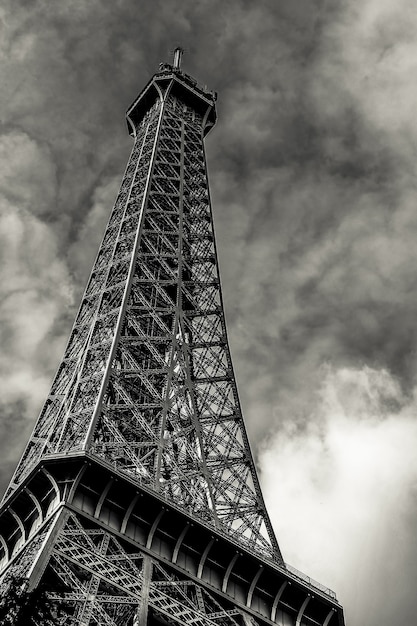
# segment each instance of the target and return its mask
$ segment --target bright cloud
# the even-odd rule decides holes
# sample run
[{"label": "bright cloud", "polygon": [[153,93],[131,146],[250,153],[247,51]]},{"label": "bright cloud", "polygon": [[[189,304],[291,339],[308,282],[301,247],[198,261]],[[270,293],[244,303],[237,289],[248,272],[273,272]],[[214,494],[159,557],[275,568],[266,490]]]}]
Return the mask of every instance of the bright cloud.
[{"label": "bright cloud", "polygon": [[[405,544],[415,556],[416,547],[405,511],[416,509],[417,461],[415,450],[417,446],[416,397],[404,398],[398,383],[386,370],[342,368],[337,369],[327,366],[321,369],[322,383],[310,408],[309,421],[302,427],[296,425],[289,419],[270,442],[266,442],[260,458],[266,500],[285,560],[338,590],[340,600],[350,608],[347,619],[359,624],[369,610],[371,593],[375,623],[388,624],[390,615],[394,619],[399,607],[397,598],[391,598],[390,607],[386,605],[386,584],[392,581],[394,571],[406,585],[409,571],[401,571]],[[386,554],[382,560],[375,555]]]}]

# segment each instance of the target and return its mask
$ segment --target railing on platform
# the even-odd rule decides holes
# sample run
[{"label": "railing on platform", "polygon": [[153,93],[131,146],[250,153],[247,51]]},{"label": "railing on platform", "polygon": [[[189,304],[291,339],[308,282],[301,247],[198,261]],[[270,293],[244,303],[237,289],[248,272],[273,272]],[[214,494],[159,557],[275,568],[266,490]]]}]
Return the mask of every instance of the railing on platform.
[{"label": "railing on platform", "polygon": [[294,567],[286,563],[285,565],[287,570],[294,576],[314,587],[321,591],[335,600],[337,600],[336,593],[332,590],[324,585],[315,580],[309,576],[298,570]]}]

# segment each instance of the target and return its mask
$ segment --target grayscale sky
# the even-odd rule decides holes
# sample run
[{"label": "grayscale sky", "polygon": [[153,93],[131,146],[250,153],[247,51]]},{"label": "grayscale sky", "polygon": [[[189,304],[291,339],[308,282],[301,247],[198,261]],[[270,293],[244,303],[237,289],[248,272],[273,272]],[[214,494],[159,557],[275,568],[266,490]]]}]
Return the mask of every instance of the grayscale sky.
[{"label": "grayscale sky", "polygon": [[101,0],[54,2],[43,0],[2,1],[0,9],[0,341],[0,485],[4,490],[42,404],[59,361],[130,151],[131,141],[125,129],[124,111],[159,65],[179,43],[185,47],[184,69],[218,93],[218,124],[206,140],[221,274],[231,346],[244,414],[260,473],[266,501],[284,557],[289,563],[336,590],[346,612],[347,626],[387,626],[416,623],[417,527],[417,362],[417,79],[417,8],[413,0],[257,0]]}]

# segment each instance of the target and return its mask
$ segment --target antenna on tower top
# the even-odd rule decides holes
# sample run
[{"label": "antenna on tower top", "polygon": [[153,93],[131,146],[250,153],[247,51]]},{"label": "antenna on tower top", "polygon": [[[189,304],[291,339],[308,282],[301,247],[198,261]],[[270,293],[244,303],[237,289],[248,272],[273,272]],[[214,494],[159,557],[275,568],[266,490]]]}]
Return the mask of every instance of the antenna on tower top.
[{"label": "antenna on tower top", "polygon": [[184,52],[184,49],[178,46],[179,47],[176,47],[174,51],[173,64],[174,69],[180,69],[182,56]]}]

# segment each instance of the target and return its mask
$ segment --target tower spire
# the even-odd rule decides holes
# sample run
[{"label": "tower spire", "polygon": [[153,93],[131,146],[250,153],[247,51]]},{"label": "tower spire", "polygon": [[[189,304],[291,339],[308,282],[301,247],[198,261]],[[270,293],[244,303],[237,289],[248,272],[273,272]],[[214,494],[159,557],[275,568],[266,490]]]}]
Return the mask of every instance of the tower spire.
[{"label": "tower spire", "polygon": [[183,48],[179,46],[177,46],[174,51],[173,58],[173,68],[176,69],[180,69],[181,67],[182,56],[184,52]]}]

